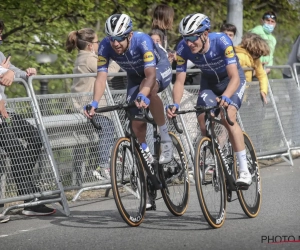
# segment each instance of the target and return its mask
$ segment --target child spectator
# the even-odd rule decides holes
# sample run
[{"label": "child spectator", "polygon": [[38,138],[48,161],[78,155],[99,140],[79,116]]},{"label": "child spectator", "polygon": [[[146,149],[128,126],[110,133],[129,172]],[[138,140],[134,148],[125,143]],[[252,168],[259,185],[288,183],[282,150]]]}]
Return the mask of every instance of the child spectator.
[{"label": "child spectator", "polygon": [[[267,75],[264,69],[260,60],[260,57],[269,55],[270,49],[267,41],[262,38],[258,35],[253,33],[245,33],[239,46],[235,46],[235,51],[239,59],[240,64],[243,68],[245,67],[254,68],[257,79],[258,78],[260,86],[260,93],[264,103],[268,103],[266,97],[268,89],[268,82]],[[252,81],[252,77],[253,71],[251,70],[246,70],[245,73],[247,83]]]},{"label": "child spectator", "polygon": [[234,38],[236,34],[237,29],[235,25],[228,23],[226,23],[222,25],[220,29],[220,32],[222,32],[228,35],[229,38],[233,41]]},{"label": "child spectator", "polygon": [[154,43],[158,43],[158,44],[162,45],[162,44],[164,37],[164,36],[163,32],[159,29],[153,29],[149,34],[152,39]]}]

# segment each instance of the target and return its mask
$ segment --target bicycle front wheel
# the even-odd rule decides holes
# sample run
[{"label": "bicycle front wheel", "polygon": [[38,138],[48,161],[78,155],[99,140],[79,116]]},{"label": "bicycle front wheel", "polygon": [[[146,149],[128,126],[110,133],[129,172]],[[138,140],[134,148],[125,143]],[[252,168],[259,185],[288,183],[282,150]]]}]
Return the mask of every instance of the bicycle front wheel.
[{"label": "bicycle front wheel", "polygon": [[[253,145],[248,135],[244,132],[243,134],[244,138],[248,169],[252,176],[252,183],[247,190],[238,190],[237,193],[240,204],[243,210],[248,217],[253,218],[257,216],[260,210],[261,202],[261,182],[258,162]],[[238,171],[236,166],[234,169],[236,179],[238,175]]]},{"label": "bicycle front wheel", "polygon": [[166,187],[161,190],[162,196],[167,207],[172,214],[176,216],[180,216],[184,214],[186,210],[188,205],[190,184],[189,183],[189,177],[187,169],[186,159],[183,147],[178,139],[174,133],[168,132],[171,138],[173,143],[173,158],[171,162],[163,165],[159,167],[159,176],[161,180],[165,183]]},{"label": "bicycle front wheel", "polygon": [[142,223],[146,209],[146,187],[142,164],[142,161],[136,148],[135,147],[135,152],[132,153],[130,140],[127,138],[119,138],[114,144],[111,156],[111,183],[115,202],[121,216],[126,223],[132,227],[138,226]]},{"label": "bicycle front wheel", "polygon": [[204,217],[211,227],[216,228],[220,228],[224,224],[226,212],[226,188],[223,169],[219,153],[217,150],[215,150],[216,162],[215,161],[213,153],[212,143],[211,139],[207,137],[203,137],[203,138],[199,140],[196,146],[195,155],[194,171],[195,181],[196,188],[199,201]]}]

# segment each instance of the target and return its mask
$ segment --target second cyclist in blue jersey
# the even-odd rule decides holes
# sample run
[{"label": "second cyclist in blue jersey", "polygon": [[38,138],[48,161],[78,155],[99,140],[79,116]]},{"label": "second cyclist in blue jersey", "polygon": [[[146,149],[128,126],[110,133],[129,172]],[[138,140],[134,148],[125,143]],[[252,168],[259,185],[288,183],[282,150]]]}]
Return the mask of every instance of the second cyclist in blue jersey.
[{"label": "second cyclist in blue jersey", "polygon": [[[104,93],[107,79],[108,70],[108,66],[110,59],[114,60],[123,69],[127,72],[128,85],[127,90],[127,102],[135,101],[138,97],[141,101],[136,103],[136,108],[131,109],[131,115],[139,115],[140,108],[149,108],[153,117],[159,128],[161,137],[161,153],[159,163],[163,164],[171,161],[173,148],[171,139],[166,126],[163,104],[157,93],[162,91],[170,84],[172,75],[171,67],[164,49],[153,42],[149,35],[141,32],[132,32],[132,22],[129,16],[125,14],[116,14],[109,17],[105,24],[105,32],[107,36],[99,44],[98,56],[97,77],[95,83],[93,101],[91,104],[92,108],[88,114],[85,110],[85,114],[90,118],[95,114],[94,109],[98,107],[98,102]],[[146,133],[147,123],[139,121],[133,121],[132,125],[135,134],[144,151],[147,149],[146,138]]]},{"label": "second cyclist in blue jersey", "polygon": [[[181,20],[179,27],[179,31],[183,38],[177,47],[177,56],[176,79],[173,91],[173,102],[175,107],[171,110],[168,109],[168,117],[173,117],[175,111],[179,106],[183,93],[188,59],[201,69],[202,74],[200,90],[197,102],[197,106],[214,106],[218,104],[227,108],[228,114],[232,121],[236,121],[236,117],[237,111],[241,106],[243,96],[246,84],[245,76],[234,50],[231,39],[225,33],[209,33],[210,27],[210,21],[208,17],[200,13],[195,13],[187,16]],[[237,156],[239,163],[239,177],[236,181],[237,184],[246,185],[250,185],[252,181],[251,175],[248,170],[243,135],[242,131],[237,121],[232,127],[223,118],[223,123],[228,131],[230,141]],[[204,113],[197,115],[202,135],[206,134]]]}]

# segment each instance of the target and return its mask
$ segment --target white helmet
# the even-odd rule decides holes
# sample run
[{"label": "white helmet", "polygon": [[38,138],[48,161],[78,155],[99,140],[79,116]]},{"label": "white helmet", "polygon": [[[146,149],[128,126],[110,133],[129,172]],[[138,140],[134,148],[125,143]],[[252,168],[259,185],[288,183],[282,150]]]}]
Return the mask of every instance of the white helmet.
[{"label": "white helmet", "polygon": [[132,30],[132,22],[129,16],[125,14],[114,14],[107,19],[105,25],[105,33],[109,36],[122,36],[127,34],[131,32]]},{"label": "white helmet", "polygon": [[191,14],[182,19],[179,25],[179,31],[182,36],[184,36],[197,33],[201,33],[205,31],[210,29],[210,22],[209,18],[205,15],[200,13],[194,13],[196,14]]}]

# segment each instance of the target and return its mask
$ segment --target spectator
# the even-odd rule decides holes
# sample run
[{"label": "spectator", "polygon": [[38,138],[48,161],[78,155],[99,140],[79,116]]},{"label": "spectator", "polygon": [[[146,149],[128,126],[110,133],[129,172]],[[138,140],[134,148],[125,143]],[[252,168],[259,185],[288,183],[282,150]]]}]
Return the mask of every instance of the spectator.
[{"label": "spectator", "polygon": [[[252,68],[255,70],[257,79],[259,80],[261,97],[264,103],[267,104],[266,96],[268,91],[268,82],[267,75],[265,71],[259,58],[262,56],[266,56],[270,53],[270,49],[266,40],[265,40],[258,35],[253,33],[245,33],[242,38],[241,44],[235,47],[235,51],[239,59],[240,65],[244,68]],[[252,81],[252,76],[253,70],[246,70],[245,73],[247,83]]]},{"label": "spectator", "polygon": [[[0,146],[6,153],[10,159],[12,174],[15,181],[18,196],[27,195],[41,192],[40,188],[34,183],[33,176],[33,169],[39,156],[42,147],[42,143],[39,131],[33,126],[19,115],[12,112],[7,112],[5,106],[5,101],[6,97],[4,93],[5,87],[11,85],[15,77],[22,78],[26,80],[29,75],[36,75],[36,68],[28,68],[25,72],[10,64],[10,58],[6,58],[1,51],[0,54],[0,64],[2,67],[2,72],[0,76],[0,92],[2,99],[0,102],[0,118],[1,122],[0,127]],[[22,212],[25,215],[49,215],[54,213],[57,211],[44,205],[38,205],[24,208]],[[4,29],[3,22],[0,21],[0,29],[2,33]],[[19,140],[25,140],[27,144],[26,146]],[[23,202],[28,203],[33,200],[26,200]],[[7,68],[6,72],[3,72],[3,68]],[[3,208],[5,204],[0,204]]]},{"label": "spectator", "polygon": [[159,5],[154,9],[154,10],[152,18],[152,29],[158,29],[162,31],[164,36],[163,39],[163,47],[167,50],[169,45],[168,42],[167,36],[167,32],[168,30],[172,30],[173,26],[174,13],[174,9],[171,7],[167,5],[163,4]]},{"label": "spectator", "polygon": [[[291,66],[292,68],[294,63],[300,63],[300,34],[297,39],[296,39],[294,43],[291,51],[289,55],[287,64]],[[283,78],[292,78],[291,72],[290,69],[284,69],[283,72]],[[297,73],[299,79],[300,77],[300,68],[298,65],[297,69]]]},{"label": "spectator", "polygon": [[162,43],[164,39],[164,33],[159,29],[152,29],[150,33],[149,34],[152,39],[154,43],[158,43],[158,44],[162,45]]},{"label": "spectator", "polygon": [[[158,44],[162,45],[162,43],[164,35],[162,31],[158,29],[153,29],[149,34],[152,39],[154,43],[158,43]],[[173,52],[169,50],[169,52],[166,51],[167,57],[168,55],[168,59],[170,63],[171,64],[172,64],[174,59],[174,52]]]},{"label": "spectator", "polygon": [[[70,32],[66,42],[66,49],[69,53],[77,48],[78,52],[73,71],[74,74],[97,73],[98,50],[99,44],[97,35],[93,29],[87,28]],[[100,180],[110,178],[108,164],[110,152],[110,146],[112,146],[114,135],[114,123],[107,117],[99,114],[96,118],[97,123],[101,124],[102,130],[98,132],[100,142],[99,147],[89,149],[96,155],[96,166],[93,167],[93,175]],[[73,78],[73,84],[71,88],[71,92],[75,93],[94,92],[94,85],[96,77]],[[79,145],[74,151],[74,157],[76,174],[77,173],[82,171],[76,171],[83,165],[84,157],[82,156],[86,155],[86,147]],[[89,101],[87,96],[86,98],[80,98],[80,101],[73,99],[74,106],[78,111],[82,112],[84,104]],[[108,68],[109,72],[117,72],[120,68],[113,60]]]},{"label": "spectator", "polygon": [[228,35],[229,38],[233,41],[234,38],[236,34],[237,29],[235,25],[229,23],[225,23],[221,26],[220,31],[221,32],[222,32]]},{"label": "spectator", "polygon": [[[267,56],[262,56],[259,61],[261,61],[263,66],[272,66],[273,64],[273,57],[275,50],[276,43],[276,39],[272,34],[273,31],[276,26],[276,19],[277,21],[276,15],[273,11],[269,11],[263,14],[261,22],[262,24],[257,26],[253,28],[250,32],[255,33],[259,35],[264,39],[267,40],[270,48],[270,54]],[[266,69],[266,70],[267,75],[270,71],[270,69]]]},{"label": "spectator", "polygon": [[[75,63],[73,71],[74,74],[89,73],[97,73],[97,69],[98,51],[99,43],[97,35],[93,29],[87,28],[79,30],[70,32],[67,39],[66,44],[66,49],[69,53],[76,49],[78,50],[78,54]],[[71,88],[71,92],[75,93],[82,92],[93,92],[94,88],[94,84],[96,77],[85,77],[81,78],[73,78],[73,84]],[[112,60],[109,66],[109,73],[114,73],[119,71],[120,67]]]}]

